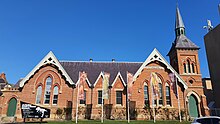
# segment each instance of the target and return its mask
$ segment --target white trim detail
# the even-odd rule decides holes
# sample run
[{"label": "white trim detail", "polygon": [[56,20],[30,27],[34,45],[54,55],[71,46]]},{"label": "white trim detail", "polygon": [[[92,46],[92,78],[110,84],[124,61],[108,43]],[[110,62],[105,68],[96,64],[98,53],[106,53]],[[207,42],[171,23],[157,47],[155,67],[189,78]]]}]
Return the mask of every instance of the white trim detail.
[{"label": "white trim detail", "polygon": [[[92,86],[88,78],[86,78],[86,81],[90,88]],[[77,86],[79,82],[79,78],[76,83],[76,87]]]},{"label": "white trim detail", "polygon": [[95,87],[98,82],[99,78],[103,77],[101,78],[105,77],[104,76],[103,72],[100,72],[100,73],[93,86]]},{"label": "white trim detail", "polygon": [[113,87],[115,83],[116,82],[118,77],[121,78],[123,85],[126,86],[126,84],[123,78],[122,77],[121,73],[119,71],[115,78],[111,86]]},{"label": "white trim detail", "polygon": [[140,75],[142,71],[146,66],[147,65],[152,62],[154,61],[158,61],[164,64],[171,72],[175,74],[179,82],[183,84],[184,88],[187,89],[188,87],[184,80],[180,77],[180,76],[173,68],[166,60],[159,52],[155,47],[154,50],[152,52],[141,66],[135,74],[134,77],[134,81],[136,80],[139,75]]},{"label": "white trim detail", "polygon": [[48,64],[52,64],[57,66],[61,71],[66,78],[66,79],[71,85],[75,84],[69,76],[65,70],[59,62],[57,58],[55,56],[51,50],[41,61],[37,64],[31,72],[29,72],[29,74],[20,82],[19,87],[23,87],[27,80],[28,81],[33,74],[34,76],[34,73],[44,65]]}]

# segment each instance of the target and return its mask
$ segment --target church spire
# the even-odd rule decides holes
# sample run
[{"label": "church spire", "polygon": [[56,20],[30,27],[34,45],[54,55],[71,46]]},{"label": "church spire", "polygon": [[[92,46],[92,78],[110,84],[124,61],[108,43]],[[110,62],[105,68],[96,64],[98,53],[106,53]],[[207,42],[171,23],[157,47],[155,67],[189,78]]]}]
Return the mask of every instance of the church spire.
[{"label": "church spire", "polygon": [[175,28],[175,32],[176,36],[174,42],[173,41],[172,46],[168,54],[168,56],[173,52],[177,50],[178,49],[194,49],[198,50],[199,48],[198,46],[189,39],[186,37],[185,32],[185,28],[180,12],[178,6],[176,8],[176,13]]},{"label": "church spire", "polygon": [[183,22],[182,17],[179,10],[178,5],[176,8],[176,15],[175,28],[176,36],[185,35],[185,27]]}]

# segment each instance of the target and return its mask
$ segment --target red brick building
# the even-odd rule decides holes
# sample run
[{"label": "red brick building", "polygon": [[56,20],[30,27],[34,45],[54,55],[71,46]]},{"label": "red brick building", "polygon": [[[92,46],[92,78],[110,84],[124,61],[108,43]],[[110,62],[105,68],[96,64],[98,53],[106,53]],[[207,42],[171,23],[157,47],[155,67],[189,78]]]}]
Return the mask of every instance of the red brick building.
[{"label": "red brick building", "polygon": [[175,73],[177,78],[178,86],[177,85],[180,102],[181,113],[184,119],[189,116],[192,117],[208,115],[208,109],[206,103],[206,97],[203,91],[202,80],[198,55],[199,46],[197,46],[185,36],[185,28],[178,8],[177,7],[176,16],[176,37],[168,54],[170,61],[170,65],[166,60],[158,51],[157,49],[154,49],[144,62],[95,62],[91,61],[87,62],[67,61],[59,61],[52,52],[49,52],[32,70],[25,78],[19,81],[16,88],[4,88],[0,97],[0,112],[1,116],[16,116],[17,118],[21,118],[20,101],[27,102],[51,109],[51,119],[59,118],[57,111],[61,109],[64,110],[62,118],[70,119],[75,118],[77,95],[77,89],[76,85],[79,78],[79,72],[84,71],[87,73],[87,79],[85,84],[83,84],[85,88],[85,101],[79,101],[79,119],[100,119],[101,115],[101,102],[102,80],[103,76],[102,71],[110,73],[109,86],[109,99],[104,100],[104,116],[108,119],[126,119],[127,114],[127,94],[126,90],[127,84],[127,71],[134,74],[134,79],[132,93],[130,103],[130,115],[131,119],[152,119],[152,87],[150,81],[151,72],[155,72],[159,78],[159,99],[155,102],[156,114],[156,118],[161,119],[178,119],[178,100],[170,86],[171,82],[169,78],[169,73]]}]

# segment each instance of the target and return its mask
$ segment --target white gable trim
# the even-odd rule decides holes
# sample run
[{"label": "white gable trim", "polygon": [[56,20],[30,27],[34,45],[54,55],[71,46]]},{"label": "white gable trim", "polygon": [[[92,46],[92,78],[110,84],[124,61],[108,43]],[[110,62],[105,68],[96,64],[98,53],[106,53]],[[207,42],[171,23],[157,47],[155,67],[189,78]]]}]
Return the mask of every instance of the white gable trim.
[{"label": "white gable trim", "polygon": [[180,77],[180,76],[173,68],[166,60],[159,52],[156,48],[155,48],[145,61],[138,70],[135,74],[134,76],[134,80],[138,79],[137,78],[141,73],[145,66],[154,61],[158,61],[166,65],[166,66],[171,72],[175,74],[179,82],[183,84],[184,88],[187,89],[188,87],[184,80]]},{"label": "white gable trim", "polygon": [[115,78],[111,86],[113,87],[115,83],[116,82],[118,77],[121,78],[123,85],[126,86],[124,79],[122,77],[121,73],[119,71]]},{"label": "white gable trim", "polygon": [[[87,77],[86,80],[86,81],[89,86],[90,88],[91,86],[91,84],[89,80],[88,79]],[[79,83],[79,78],[76,83],[76,87]]]},{"label": "white gable trim", "polygon": [[100,72],[100,73],[94,84],[94,88],[95,87],[101,77],[103,78],[104,76],[103,72]]},{"label": "white gable trim", "polygon": [[51,50],[43,59],[39,62],[29,74],[20,82],[19,87],[23,87],[27,80],[28,81],[33,74],[34,76],[34,74],[38,69],[44,65],[48,64],[52,64],[57,66],[61,71],[66,78],[66,79],[72,86],[74,83],[69,76],[65,70],[59,62]]}]

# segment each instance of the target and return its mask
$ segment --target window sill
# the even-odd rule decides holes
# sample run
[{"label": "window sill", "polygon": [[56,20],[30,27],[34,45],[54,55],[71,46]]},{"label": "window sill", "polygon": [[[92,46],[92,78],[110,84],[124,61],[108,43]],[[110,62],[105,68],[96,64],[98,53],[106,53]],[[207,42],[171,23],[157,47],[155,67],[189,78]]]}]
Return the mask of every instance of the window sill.
[{"label": "window sill", "polygon": [[123,105],[121,104],[116,104],[115,107],[122,108],[123,108]]},{"label": "window sill", "polygon": [[85,104],[79,104],[80,107],[85,107],[87,105]]},{"label": "window sill", "polygon": [[101,107],[103,105],[101,104],[97,104],[96,107]]}]

